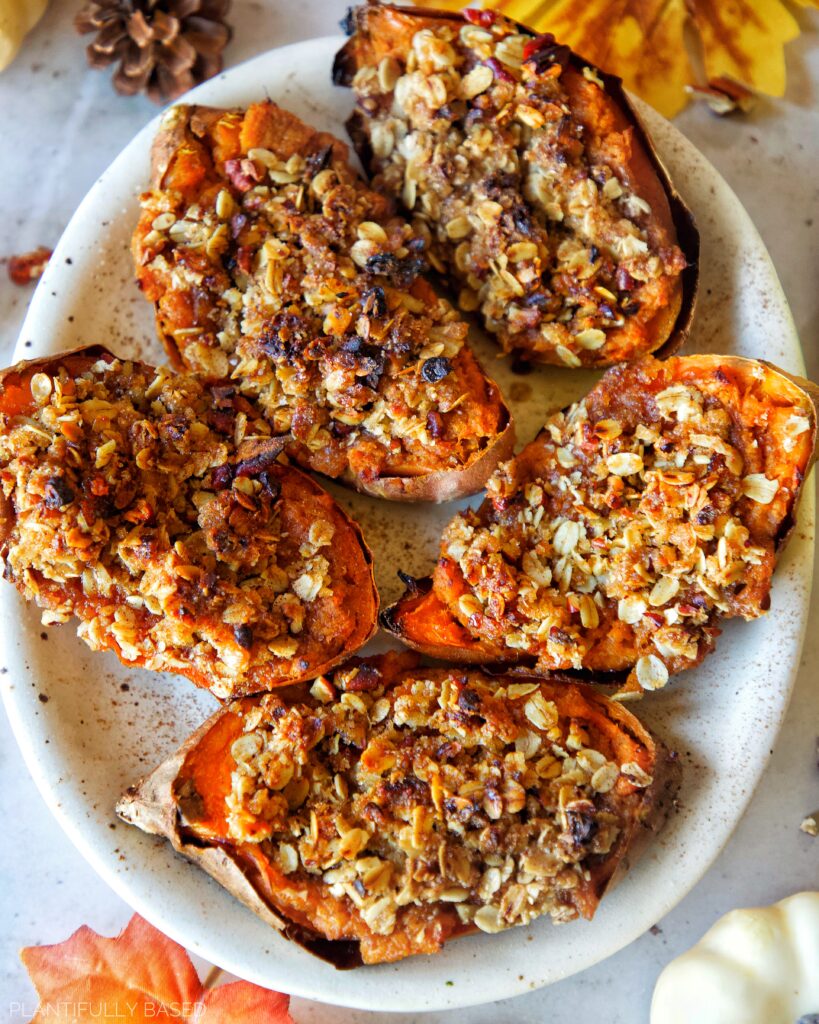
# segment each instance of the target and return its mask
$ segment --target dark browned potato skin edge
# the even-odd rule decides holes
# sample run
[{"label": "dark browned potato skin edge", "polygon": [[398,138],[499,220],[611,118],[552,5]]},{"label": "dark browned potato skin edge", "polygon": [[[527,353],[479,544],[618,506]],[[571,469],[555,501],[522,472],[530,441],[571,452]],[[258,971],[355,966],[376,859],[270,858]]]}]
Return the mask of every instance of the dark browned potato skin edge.
[{"label": "dark browned potato skin edge", "polygon": [[[602,70],[572,51],[571,58],[573,66],[579,70],[587,66],[605,82],[607,92],[632,126],[665,195],[668,201],[678,244],[686,258],[687,265],[681,276],[682,291],[680,307],[666,339],[650,353],[659,359],[664,359],[675,353],[687,339],[693,320],[699,284],[700,235],[693,215],[674,186],[641,119],[623,87],[621,79]],[[353,37],[336,53],[331,76],[335,85],[350,87],[357,68],[357,59]],[[462,24],[467,20],[459,13],[431,8],[422,9],[384,4],[383,6],[400,12],[402,16],[435,19]],[[360,124],[360,115],[355,110],[347,122],[348,132],[365,168],[370,167],[372,155]],[[507,19],[517,25],[521,33],[534,37],[538,34],[526,25]],[[611,364],[598,363],[595,368]]]}]

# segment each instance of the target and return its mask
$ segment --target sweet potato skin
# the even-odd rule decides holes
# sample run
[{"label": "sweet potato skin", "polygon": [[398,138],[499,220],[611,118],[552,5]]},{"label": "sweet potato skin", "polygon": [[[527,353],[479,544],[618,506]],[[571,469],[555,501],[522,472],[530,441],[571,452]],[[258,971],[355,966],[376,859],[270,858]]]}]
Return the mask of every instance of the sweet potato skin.
[{"label": "sweet potato skin", "polygon": [[[328,166],[347,166],[348,147],[329,133],[316,131],[283,109],[269,103],[252,105],[246,113],[207,107],[176,107],[167,113],[152,147],[151,189],[180,195],[188,202],[209,203],[222,186],[211,162],[202,152],[202,140],[209,140],[216,163],[252,148],[264,148],[286,161],[291,155],[318,156],[329,152]],[[511,416],[497,385],[484,372],[471,350],[465,346],[453,361],[453,368],[469,394],[476,436],[485,437],[485,443],[455,466],[438,467],[410,459],[401,474],[387,470],[372,471],[365,456],[349,458],[341,469],[292,438],[288,455],[301,465],[371,496],[402,502],[441,502],[479,492],[495,466],[512,453],[515,437]],[[216,308],[203,290],[196,303],[166,290],[159,280],[143,266],[151,223],[143,216],[132,239],[132,252],[140,285],[146,298],[156,305],[156,329],[176,369],[197,365],[188,351],[189,337],[181,341],[174,328],[200,326]],[[425,304],[436,297],[426,282],[419,279],[410,291]],[[185,255],[203,275],[212,273],[205,261],[200,268],[195,255]],[[380,200],[384,219],[390,210],[387,200]]]},{"label": "sweet potato skin", "polygon": [[[241,847],[219,838],[224,811],[220,809],[225,782],[218,758],[241,732],[240,721],[232,716],[230,704],[206,721],[174,754],[147,777],[126,792],[117,805],[117,815],[146,832],[167,837],[176,851],[195,862],[267,923],[314,954],[340,968],[359,967],[364,961],[357,940],[327,940],[296,913],[293,919],[284,905],[276,906],[276,891],[270,891],[262,880],[265,858],[255,847]],[[546,680],[515,676],[514,683],[533,682],[555,703],[563,720],[593,723],[607,737],[617,761],[639,760],[654,779],[639,795],[630,825],[624,830],[611,852],[592,865],[589,881],[577,907],[583,916],[591,919],[601,898],[663,824],[672,808],[679,781],[678,761],[626,708],[590,687],[557,675]],[[392,653],[356,663],[379,666],[399,679],[416,673],[419,661],[412,655]],[[185,824],[185,806],[189,789],[195,794],[197,819],[203,814],[211,824],[196,834]],[[454,913],[440,934],[440,942],[476,932],[475,926],[459,922]],[[286,691],[288,700],[304,700],[304,688],[296,687]],[[383,943],[386,960],[408,953],[389,953],[391,942]],[[287,878],[277,876],[276,886],[287,887]],[[513,680],[502,677],[492,681],[500,685]],[[212,828],[213,839],[205,838]]]},{"label": "sweet potato skin", "polygon": [[[600,70],[572,52],[561,80],[584,131],[590,153],[603,154],[622,179],[650,204],[653,213],[648,227],[650,242],[658,250],[678,243],[687,259],[687,267],[670,285],[664,301],[649,320],[642,324],[638,338],[632,338],[625,329],[608,330],[605,351],[579,353],[583,366],[609,366],[650,352],[663,359],[681,347],[691,328],[698,285],[699,235],[692,215],[673,186],[638,115],[622,87],[621,80]],[[448,24],[456,31],[468,21],[463,14],[375,3],[353,8],[345,26],[353,36],[336,55],[333,72],[335,83],[350,87],[357,70],[364,65],[376,65],[385,57],[404,57],[417,30]],[[372,172],[374,163],[363,114],[356,110],[348,121],[348,132],[365,168]],[[520,334],[518,355],[531,361],[564,364],[552,351],[538,351],[535,338]],[[590,72],[606,86],[604,91],[591,87],[583,72]],[[519,32],[535,37],[535,33],[524,25],[518,25]],[[501,338],[504,349],[510,348],[505,337]]]},{"label": "sweet potato skin", "polygon": [[[378,597],[374,581],[373,558],[359,527],[324,490],[298,469],[274,461],[287,439],[273,438],[266,442],[250,442],[236,454],[251,461],[253,457],[262,458],[280,487],[284,505],[288,506],[294,529],[298,524],[297,509],[302,506],[311,508],[311,520],[321,518],[331,521],[338,531],[340,557],[346,559],[351,594],[355,594],[354,610],[348,606],[345,612],[353,626],[340,649],[333,650],[330,643],[316,665],[301,666],[297,660],[280,658],[266,666],[251,666],[242,682],[232,690],[231,695],[264,691],[309,677],[332,668],[368,641],[377,629]],[[80,375],[99,360],[112,364],[118,357],[102,346],[95,345],[75,349],[62,354],[21,362],[0,372],[0,429],[5,430],[17,416],[24,416],[34,405],[30,386],[32,378],[39,373],[55,375],[63,368],[70,378]],[[223,696],[209,674],[190,661],[186,667],[152,665],[159,670],[167,669],[186,676],[197,686],[213,690],[217,696]],[[0,544],[5,555],[9,537],[14,527],[16,514],[11,501],[4,496],[0,504]],[[83,592],[79,585],[72,594],[82,618],[94,619],[96,598]],[[43,578],[39,587],[45,607],[60,604],[63,586]],[[125,659],[116,636],[109,632],[105,638],[105,648],[112,650],[127,666],[144,665],[145,658]],[[15,584],[22,590],[22,584],[16,579]],[[270,664],[277,667],[271,672]]]},{"label": "sweet potato skin", "polygon": [[[729,388],[742,404],[737,416],[751,429],[755,427],[763,431],[758,443],[761,454],[760,471],[781,484],[774,500],[767,504],[752,504],[746,522],[754,534],[773,537],[775,554],[780,555],[793,531],[804,482],[819,452],[817,437],[817,409],[819,405],[819,388],[811,382],[784,372],[771,364],[736,356],[700,355],[672,359],[667,365],[670,381],[692,384],[717,397]],[[548,671],[557,667],[524,652],[517,652],[471,632],[451,611],[464,586],[456,566],[447,559],[440,559],[433,578],[409,579],[405,595],[381,613],[381,626],[407,646],[432,657],[478,664],[516,665],[522,670]],[[627,654],[630,644],[623,623],[617,622],[591,653],[595,657],[580,670],[581,675],[590,672],[613,683],[622,682],[635,663]],[[797,408],[809,423],[798,457],[784,459],[785,409]],[[529,480],[543,460],[542,445],[547,436],[542,432],[513,462],[518,479]],[[766,606],[767,594],[746,586],[744,599],[749,607]],[[619,378],[630,373],[625,366],[609,371],[611,392],[621,392],[627,385]],[[627,689],[640,690],[631,674]],[[758,444],[750,434],[746,441],[752,449]],[[708,648],[700,651],[695,664],[708,654]]]}]

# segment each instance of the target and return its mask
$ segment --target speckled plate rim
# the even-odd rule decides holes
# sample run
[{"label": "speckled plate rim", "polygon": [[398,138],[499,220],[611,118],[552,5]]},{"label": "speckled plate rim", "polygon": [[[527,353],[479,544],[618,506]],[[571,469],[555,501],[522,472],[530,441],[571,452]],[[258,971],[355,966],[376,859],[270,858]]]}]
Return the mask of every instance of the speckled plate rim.
[{"label": "speckled plate rim", "polygon": [[[669,911],[693,888],[721,851],[741,817],[766,766],[785,713],[795,679],[806,622],[812,561],[814,498],[809,484],[800,510],[799,529],[782,559],[775,582],[773,611],[749,633],[729,626],[718,650],[696,673],[701,683],[719,681],[713,696],[725,700],[725,670],[740,667],[749,646],[777,656],[764,711],[747,719],[756,726],[751,759],[740,784],[717,772],[698,785],[693,804],[679,810],[661,838],[616,891],[606,898],[594,922],[550,930],[545,922],[492,937],[479,936],[448,945],[441,955],[347,973],[337,972],[277,937],[201,873],[189,870],[167,845],[135,832],[119,843],[140,854],[125,872],[102,831],[88,825],[99,808],[89,808],[77,780],[65,774],[42,722],[32,686],[13,681],[30,672],[48,674],[51,665],[36,657],[28,638],[36,621],[10,588],[0,590],[0,647],[8,673],[1,677],[5,707],[31,775],[62,828],[91,865],[119,896],[164,932],[213,963],[257,983],[336,1005],[386,1011],[453,1009],[513,996],[567,977],[621,950]],[[101,235],[100,210],[115,211],[114,197],[121,197],[123,212],[146,177],[148,152],[158,117],[135,137],[86,196],[68,226],[32,302],[14,357],[25,358],[70,347],[62,326],[72,280],[65,259]],[[231,104],[268,92],[306,117],[350,104],[328,83],[330,61],[341,40],[328,37],[273,50],[236,67],[193,91],[188,98],[198,103]],[[722,226],[735,225],[766,287],[768,319],[782,334],[781,365],[792,372],[805,371],[798,340],[778,279],[762,242],[738,200],[710,164],[660,116],[640,105],[658,146],[684,193],[710,191],[722,211]],[[691,673],[657,699],[675,714],[701,696]],[[740,692],[748,699],[727,707],[742,717],[745,704],[763,700],[751,684]],[[790,616],[787,644],[777,643],[785,615]],[[87,251],[81,272],[93,272]],[[702,831],[702,815],[710,815],[709,828]]]}]

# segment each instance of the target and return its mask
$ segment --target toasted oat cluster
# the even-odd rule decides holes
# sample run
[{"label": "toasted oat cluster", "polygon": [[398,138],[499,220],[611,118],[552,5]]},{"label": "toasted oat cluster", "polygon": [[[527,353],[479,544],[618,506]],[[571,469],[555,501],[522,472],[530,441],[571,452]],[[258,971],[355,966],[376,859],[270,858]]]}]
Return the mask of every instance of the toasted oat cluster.
[{"label": "toasted oat cluster", "polygon": [[644,791],[651,784],[649,752],[638,744],[627,747],[633,759],[620,764],[612,737],[577,705],[577,717],[560,713],[552,698],[561,685],[528,680],[500,685],[475,670],[414,669],[393,675],[389,686],[376,665],[364,663],[316,680],[312,700],[294,704],[270,694],[233,711],[243,718],[241,735],[231,744],[232,777],[223,812],[230,841],[258,845],[288,881],[273,888],[284,900],[287,891],[314,893],[314,924],[330,938],[358,936],[365,962],[435,950],[450,932],[472,925],[493,933],[548,913],[558,923],[593,911],[588,865],[601,862],[632,826]]},{"label": "toasted oat cluster", "polygon": [[348,163],[346,147],[332,136],[316,132],[271,103],[261,103],[244,112],[173,108],[162,127],[171,156],[153,190],[142,196],[142,216],[133,242],[138,278],[146,296],[157,304],[157,326],[171,353],[190,369],[234,380],[240,393],[257,403],[276,434],[293,433],[289,453],[302,464],[330,476],[367,482],[383,477],[417,477],[429,472],[463,468],[501,429],[501,405],[464,343],[467,328],[454,309],[417,276],[425,268],[424,243],[383,197],[367,188]]},{"label": "toasted oat cluster", "polygon": [[[623,172],[641,143],[612,116],[603,79],[550,37],[526,36],[515,23],[489,12],[465,11],[466,20],[402,15],[399,8],[385,8],[381,27],[378,8],[359,8],[355,23],[365,40],[352,85],[360,100],[349,126],[361,152],[371,151],[375,186],[402,199],[420,236],[429,239],[431,262],[458,282],[460,308],[479,311],[503,348],[538,360],[570,366],[609,364],[657,349],[667,336],[671,324],[658,336],[654,317],[679,302],[680,275],[686,264],[672,229],[655,215],[668,219],[667,197],[657,188],[655,211],[641,191],[638,175]],[[379,29],[389,21],[407,39],[380,41]]]},{"label": "toasted oat cluster", "polygon": [[[714,356],[712,370],[698,368],[694,357],[661,363],[651,360],[610,371],[586,399],[551,418],[541,434],[517,459],[501,467],[488,484],[488,500],[479,508],[456,515],[445,531],[434,583],[462,624],[501,649],[533,655],[542,667],[600,670],[636,669],[636,681],[647,690],[664,686],[670,674],[697,664],[714,644],[719,617],[756,617],[767,609],[776,546],[801,482],[813,425],[803,408],[790,406],[784,394],[775,403],[764,395],[764,369],[757,364],[759,395],[754,395],[754,381],[738,382],[731,371],[723,372]],[[764,470],[778,460],[782,478]],[[770,449],[778,433],[784,451]]]},{"label": "toasted oat cluster", "polygon": [[86,361],[86,369],[74,378],[56,359],[53,373],[37,372],[30,378],[29,415],[3,413],[0,434],[0,482],[4,502],[4,575],[44,608],[44,623],[64,622],[78,615],[80,636],[94,649],[114,648],[124,662],[185,673],[223,697],[242,689],[252,662],[255,681],[304,658],[304,670],[319,663],[327,645],[342,647],[350,633],[353,610],[345,607],[348,567],[332,565],[327,556],[344,521],[331,499],[300,474],[277,463],[280,446],[269,447],[269,424],[232,387],[108,357]]}]

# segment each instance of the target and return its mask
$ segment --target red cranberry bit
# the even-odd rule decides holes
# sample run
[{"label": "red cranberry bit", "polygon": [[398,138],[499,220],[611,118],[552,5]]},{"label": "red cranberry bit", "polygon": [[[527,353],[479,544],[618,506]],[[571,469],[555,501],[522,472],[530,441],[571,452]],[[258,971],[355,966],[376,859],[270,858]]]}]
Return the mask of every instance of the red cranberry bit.
[{"label": "red cranberry bit", "polygon": [[496,80],[501,81],[513,82],[515,81],[513,77],[496,58],[492,57],[486,60],[485,63],[492,71]]},{"label": "red cranberry bit", "polygon": [[432,410],[427,415],[426,424],[426,428],[431,437],[435,439],[439,439],[443,437],[445,433],[445,426],[443,418],[439,412]]},{"label": "red cranberry bit", "polygon": [[553,65],[567,66],[571,58],[571,51],[568,46],[558,43],[550,32],[537,36],[524,46],[523,55],[524,63],[533,62],[536,72],[541,73],[546,71]]},{"label": "red cranberry bit", "polygon": [[482,10],[467,8],[462,12],[465,20],[472,24],[487,28],[491,27],[495,23],[497,16],[496,12],[489,10]]}]

